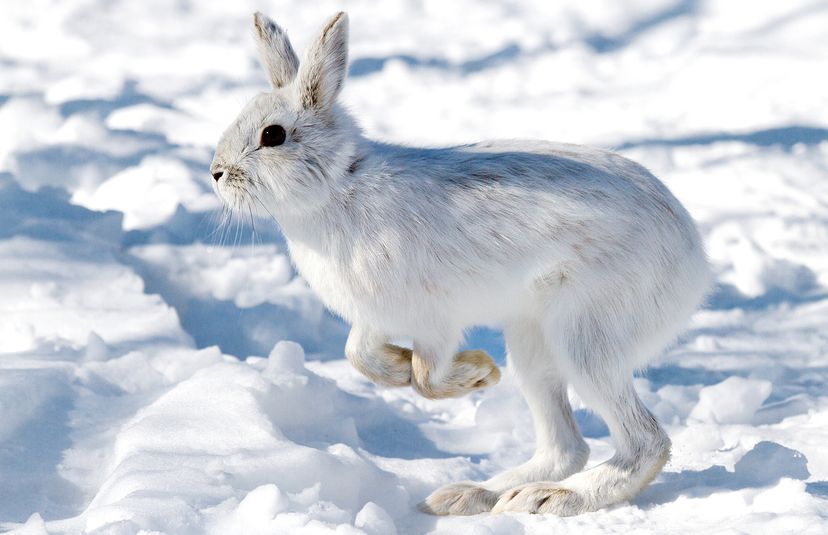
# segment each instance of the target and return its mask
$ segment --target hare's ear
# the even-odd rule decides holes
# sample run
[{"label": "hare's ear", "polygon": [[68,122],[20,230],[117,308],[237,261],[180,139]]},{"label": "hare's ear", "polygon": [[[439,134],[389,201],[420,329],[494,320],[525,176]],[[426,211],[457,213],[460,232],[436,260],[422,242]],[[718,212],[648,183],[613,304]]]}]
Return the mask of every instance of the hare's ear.
[{"label": "hare's ear", "polygon": [[342,87],[347,74],[348,38],[348,18],[346,13],[340,12],[329,20],[323,28],[320,34],[308,50],[304,59],[300,65],[297,80],[297,88],[300,101],[305,108],[312,108],[326,111],[332,107]]},{"label": "hare's ear", "polygon": [[276,89],[291,83],[296,76],[299,62],[297,57],[286,34],[276,23],[260,12],[255,12],[254,17],[255,37],[261,61],[267,73],[271,86]]}]

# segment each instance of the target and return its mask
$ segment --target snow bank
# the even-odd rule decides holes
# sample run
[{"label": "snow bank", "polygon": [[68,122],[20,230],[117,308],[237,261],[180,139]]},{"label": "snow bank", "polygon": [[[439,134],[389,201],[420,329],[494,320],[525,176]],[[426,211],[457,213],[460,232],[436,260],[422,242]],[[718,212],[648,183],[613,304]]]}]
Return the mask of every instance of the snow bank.
[{"label": "snow bank", "polygon": [[340,391],[333,382],[307,371],[300,345],[281,341],[266,361],[260,358],[242,362],[226,358],[207,366],[202,359],[196,372],[169,389],[126,421],[117,433],[104,480],[86,512],[85,529],[91,532],[116,523],[120,530],[158,530],[180,533],[187,529],[182,519],[215,533],[277,532],[302,527],[318,529],[357,522],[354,513],[370,502],[372,506],[358,518],[361,525],[394,526],[387,510],[398,516],[411,506],[409,495],[393,475],[378,468],[362,450],[354,418],[342,418],[342,405],[360,403]]},{"label": "snow bank", "polygon": [[703,388],[698,395],[698,402],[689,415],[689,419],[722,424],[748,424],[771,393],[773,384],[769,381],[745,379],[737,376],[731,376],[720,383]]}]

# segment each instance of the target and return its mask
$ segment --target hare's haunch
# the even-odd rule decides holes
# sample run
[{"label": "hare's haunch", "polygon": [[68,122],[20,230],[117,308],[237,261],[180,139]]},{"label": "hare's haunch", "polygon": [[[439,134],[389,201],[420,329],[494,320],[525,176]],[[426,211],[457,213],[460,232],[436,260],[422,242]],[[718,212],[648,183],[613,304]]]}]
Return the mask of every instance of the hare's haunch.
[{"label": "hare's haunch", "polygon": [[[353,325],[344,353],[357,369],[379,384],[411,387],[428,398],[456,397],[497,382],[501,374],[489,356],[479,351],[456,352],[466,329],[477,324],[502,325],[515,378],[533,413],[537,442],[532,460],[483,482],[463,482],[442,487],[427,497],[420,509],[433,514],[473,514],[486,511],[518,511],[572,515],[631,499],[657,475],[669,456],[670,440],[633,389],[632,374],[672,340],[702,299],[708,283],[708,268],[698,232],[687,212],[660,181],[641,166],[607,150],[538,141],[499,141],[444,148],[412,148],[367,140],[337,100],[347,74],[348,20],[341,12],[328,21],[303,58],[298,59],[284,31],[261,13],[254,16],[257,45],[273,91],[255,96],[221,138],[211,169],[218,194],[230,207],[274,217],[284,232],[295,266],[329,308]],[[583,472],[589,452],[573,418],[567,395],[568,383],[608,424],[617,453],[604,463]],[[389,345],[389,339],[412,337],[412,350]]]}]

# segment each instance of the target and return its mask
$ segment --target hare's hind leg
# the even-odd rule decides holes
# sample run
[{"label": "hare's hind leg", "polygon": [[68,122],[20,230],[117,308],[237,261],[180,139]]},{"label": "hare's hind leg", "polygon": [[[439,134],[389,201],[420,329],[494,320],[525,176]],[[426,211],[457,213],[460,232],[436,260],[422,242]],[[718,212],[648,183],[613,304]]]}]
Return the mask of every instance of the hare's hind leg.
[{"label": "hare's hind leg", "polygon": [[585,403],[602,416],[609,428],[616,450],[615,455],[609,460],[595,467],[558,481],[553,478],[547,481],[524,484],[502,494],[491,512],[516,511],[536,513],[550,513],[567,516],[595,510],[630,499],[646,486],[658,474],[669,457],[670,441],[663,429],[643,404],[634,390],[628,362],[618,357],[620,351],[629,350],[622,339],[607,331],[611,323],[587,316],[571,326],[562,337],[565,355],[567,376]]},{"label": "hare's hind leg", "polygon": [[514,511],[536,513],[553,513],[564,517],[597,510],[630,499],[636,495],[659,473],[669,457],[670,442],[665,433],[637,397],[629,381],[619,390],[606,391],[589,386],[591,395],[601,395],[600,405],[593,405],[607,422],[616,446],[616,453],[611,459],[593,468],[576,474],[560,481],[553,480],[523,484],[503,493],[491,512]]},{"label": "hare's hind leg", "polygon": [[442,515],[469,515],[490,511],[502,493],[524,483],[538,481],[559,480],[581,470],[587,461],[589,451],[574,421],[567,395],[566,384],[555,360],[548,348],[539,325],[533,320],[511,322],[505,327],[504,333],[514,375],[532,413],[536,437],[536,451],[532,459],[513,469],[503,472],[484,482],[461,482],[444,486],[432,493],[419,508],[425,512]]},{"label": "hare's hind leg", "polygon": [[558,356],[553,353],[546,340],[539,325],[534,321],[521,321],[507,325],[504,333],[516,382],[530,409],[533,420],[536,439],[535,455],[523,465],[497,475],[484,484],[488,487],[501,492],[516,485],[532,481],[563,479],[581,470],[588,460],[589,449],[576,424],[567,393],[567,385]]}]

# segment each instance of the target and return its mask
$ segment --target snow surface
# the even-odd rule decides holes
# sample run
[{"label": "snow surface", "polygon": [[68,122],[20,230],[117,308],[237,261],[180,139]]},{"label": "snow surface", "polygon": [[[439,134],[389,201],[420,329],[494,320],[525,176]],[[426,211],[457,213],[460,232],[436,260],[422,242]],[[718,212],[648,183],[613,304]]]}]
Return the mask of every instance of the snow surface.
[{"label": "snow surface", "polygon": [[[402,533],[828,533],[828,248],[828,4],[824,1],[581,0],[569,2],[453,1],[350,2],[353,62],[344,97],[371,136],[418,144],[459,143],[485,138],[534,137],[612,147],[653,169],[688,207],[702,229],[717,276],[716,288],[683,337],[635,383],[644,401],[666,425],[675,447],[664,473],[634,502],[572,519],[511,514],[439,519],[417,513],[414,505],[441,483],[484,478],[530,457],[533,438],[528,412],[511,381],[464,399],[428,402],[407,390],[380,390],[362,378],[341,357],[347,327],[328,314],[290,266],[283,241],[271,221],[224,223],[207,168],[218,136],[250,96],[267,87],[250,39],[251,13],[261,8],[285,26],[300,49],[339,4],[335,2],[29,0],[1,4],[0,19],[0,527],[22,533]],[[613,452],[605,424],[573,400],[597,464]],[[468,345],[486,348],[504,362],[502,342],[495,330],[473,331]]]}]

